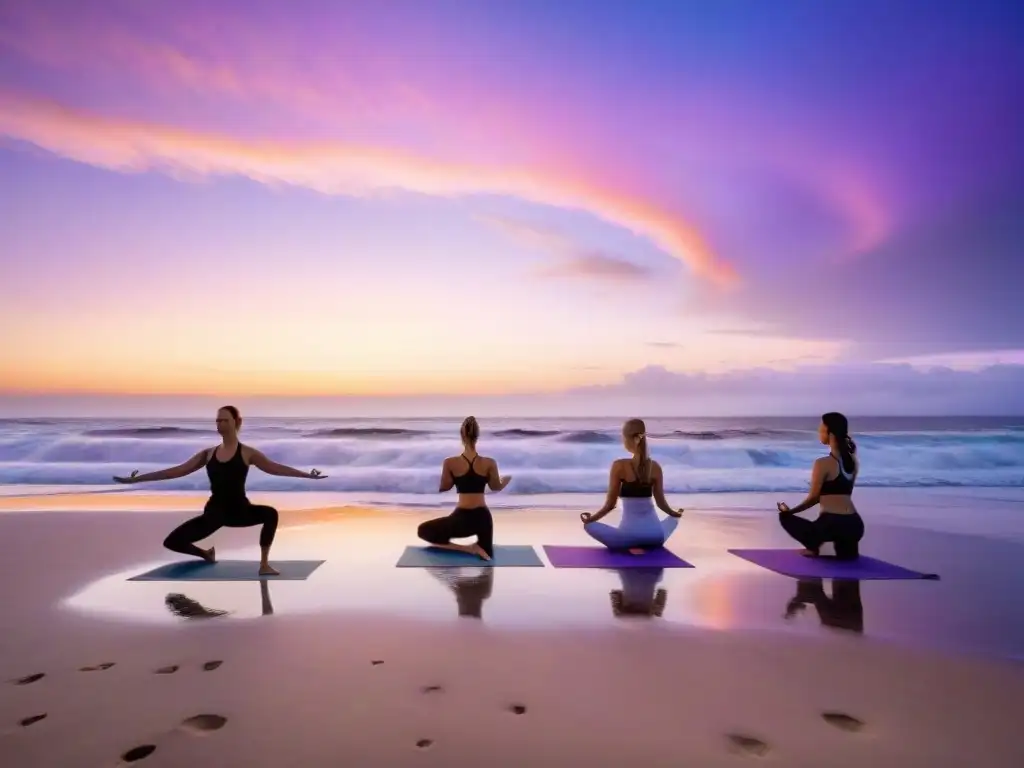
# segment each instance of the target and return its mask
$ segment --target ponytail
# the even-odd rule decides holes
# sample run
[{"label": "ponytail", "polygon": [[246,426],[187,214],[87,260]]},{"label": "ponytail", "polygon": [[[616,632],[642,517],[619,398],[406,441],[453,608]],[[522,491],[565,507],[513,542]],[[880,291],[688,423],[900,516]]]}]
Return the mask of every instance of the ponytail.
[{"label": "ponytail", "polygon": [[637,439],[637,454],[638,458],[637,475],[639,481],[643,483],[649,483],[651,476],[651,461],[648,449],[646,434],[640,434]]},{"label": "ponytail", "polygon": [[631,419],[624,425],[623,434],[635,440],[637,463],[636,469],[637,479],[642,483],[649,483],[651,479],[652,465],[648,448],[646,433],[646,427],[643,421],[639,419]]},{"label": "ponytail", "polygon": [[856,468],[856,464],[854,458],[857,448],[855,443],[849,435],[848,419],[842,414],[837,412],[831,412],[823,415],[822,420],[829,433],[835,437],[839,454],[840,468],[846,474],[852,474]]}]

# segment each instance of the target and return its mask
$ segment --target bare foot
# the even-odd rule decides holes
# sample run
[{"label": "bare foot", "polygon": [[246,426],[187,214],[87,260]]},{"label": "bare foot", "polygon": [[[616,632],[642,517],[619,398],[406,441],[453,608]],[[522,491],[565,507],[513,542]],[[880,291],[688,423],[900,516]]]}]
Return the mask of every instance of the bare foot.
[{"label": "bare foot", "polygon": [[259,575],[264,576],[273,576],[280,575],[279,571],[278,571],[268,564],[264,563],[265,564],[261,564],[259,571]]},{"label": "bare foot", "polygon": [[818,551],[809,549],[801,550],[799,554],[805,557],[818,557],[819,555]]},{"label": "bare foot", "polygon": [[216,548],[212,547],[204,552],[203,559],[210,563],[216,563],[216,554],[215,549]]},{"label": "bare foot", "polygon": [[641,555],[645,553],[645,549],[636,547],[637,548],[632,548],[628,549],[628,552],[633,555]]},{"label": "bare foot", "polygon": [[482,547],[478,544],[473,544],[468,547],[467,551],[472,554],[474,554],[486,561],[490,561],[491,558]]}]

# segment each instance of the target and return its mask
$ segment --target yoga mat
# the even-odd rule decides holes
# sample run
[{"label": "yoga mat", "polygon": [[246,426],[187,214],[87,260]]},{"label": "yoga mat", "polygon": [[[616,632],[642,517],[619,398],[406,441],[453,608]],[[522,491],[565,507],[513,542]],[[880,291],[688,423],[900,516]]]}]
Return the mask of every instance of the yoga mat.
[{"label": "yoga mat", "polygon": [[819,578],[865,580],[884,580],[939,579],[938,575],[918,572],[880,560],[862,555],[855,560],[846,561],[824,556],[815,558],[802,556],[798,549],[730,549],[729,552],[762,567],[783,575],[799,578]]},{"label": "yoga mat", "polygon": [[395,567],[422,568],[464,566],[491,567],[544,567],[544,564],[531,546],[525,545],[494,546],[494,555],[489,562],[468,553],[429,547],[406,547]]},{"label": "yoga mat", "polygon": [[603,547],[563,546],[545,545],[544,549],[552,565],[556,568],[604,568],[608,569],[629,568],[693,568],[693,565],[683,560],[667,549],[661,547],[636,555],[625,552],[614,552]]},{"label": "yoga mat", "polygon": [[128,579],[130,581],[250,581],[263,580],[306,580],[325,560],[308,561],[271,561],[271,565],[281,573],[277,576],[259,576],[259,561],[224,560],[212,564],[198,560],[167,564]]}]

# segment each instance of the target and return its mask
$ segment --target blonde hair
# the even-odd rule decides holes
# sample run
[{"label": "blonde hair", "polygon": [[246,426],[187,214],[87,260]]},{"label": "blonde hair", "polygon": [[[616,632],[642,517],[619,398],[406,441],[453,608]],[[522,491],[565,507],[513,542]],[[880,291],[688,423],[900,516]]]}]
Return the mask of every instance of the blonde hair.
[{"label": "blonde hair", "polygon": [[636,471],[638,480],[643,483],[650,483],[652,468],[648,448],[645,423],[642,419],[634,418],[624,423],[623,430],[623,435],[635,441],[638,460]]},{"label": "blonde hair", "polygon": [[468,445],[475,446],[479,438],[480,432],[479,425],[475,417],[469,416],[463,422],[461,426],[460,433],[462,440]]}]

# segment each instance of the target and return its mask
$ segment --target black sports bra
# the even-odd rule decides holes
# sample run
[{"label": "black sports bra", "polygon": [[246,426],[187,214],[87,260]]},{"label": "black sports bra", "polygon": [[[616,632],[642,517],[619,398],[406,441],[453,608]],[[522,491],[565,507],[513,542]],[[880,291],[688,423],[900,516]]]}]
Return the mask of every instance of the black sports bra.
[{"label": "black sports bra", "polygon": [[[619,497],[626,498],[649,498],[653,497],[653,479],[649,481],[645,482],[638,478],[632,481],[626,480],[621,480]],[[634,466],[634,473],[637,471]]]},{"label": "black sports bra", "polygon": [[838,466],[839,474],[831,480],[827,479],[823,481],[819,495],[824,496],[851,496],[854,485],[854,475],[846,473],[843,467],[842,460],[830,454],[836,461]]},{"label": "black sports bra", "polygon": [[476,473],[474,469],[474,464],[477,457],[471,460],[464,455],[461,457],[469,463],[469,470],[464,474],[457,476],[453,476],[454,486],[459,493],[466,494],[477,494],[484,493],[487,483],[487,478]]}]

